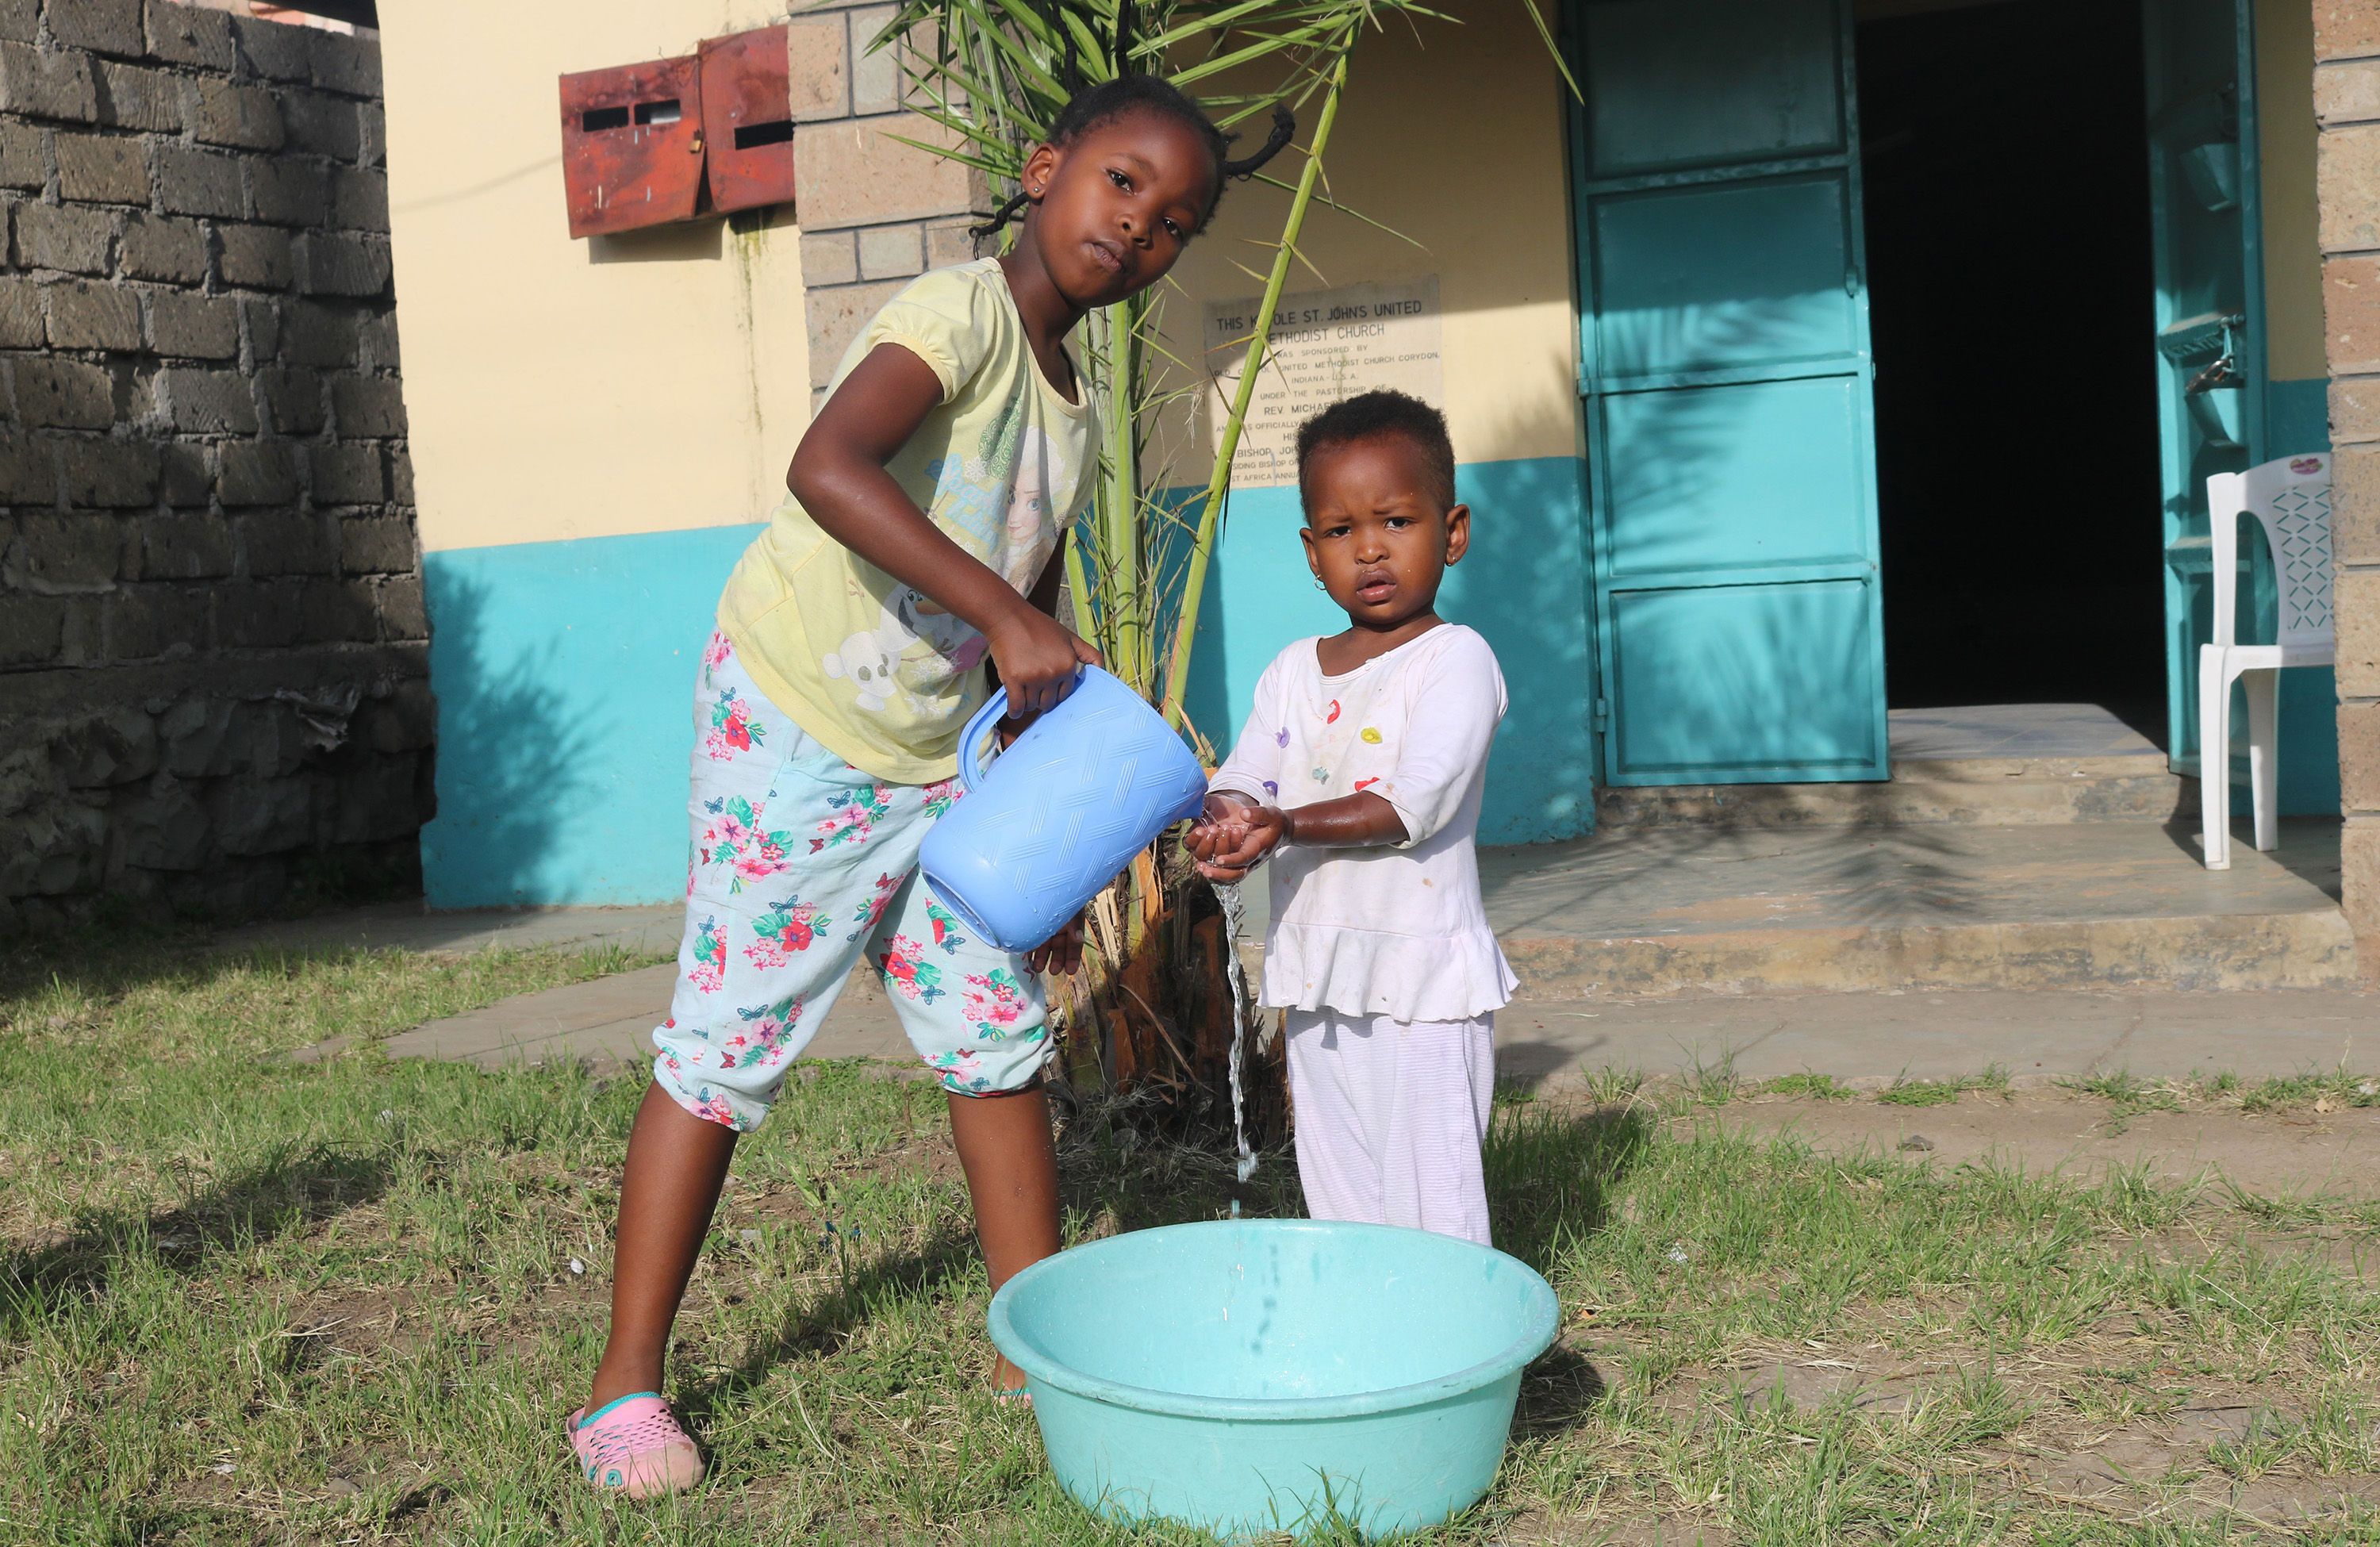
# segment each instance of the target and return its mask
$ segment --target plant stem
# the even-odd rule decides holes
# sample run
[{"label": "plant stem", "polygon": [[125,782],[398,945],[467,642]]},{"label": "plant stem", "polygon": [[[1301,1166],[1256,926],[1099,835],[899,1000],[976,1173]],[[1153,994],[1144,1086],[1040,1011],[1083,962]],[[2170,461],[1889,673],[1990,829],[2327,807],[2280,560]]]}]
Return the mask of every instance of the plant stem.
[{"label": "plant stem", "polygon": [[1097,313],[1095,339],[1104,361],[1102,414],[1104,433],[1101,564],[1111,579],[1105,598],[1110,605],[1110,669],[1146,697],[1149,664],[1139,529],[1139,475],[1137,463],[1138,332],[1145,301],[1136,296]]},{"label": "plant stem", "polygon": [[1245,365],[1207,488],[1194,544],[1185,565],[1181,608],[1163,681],[1162,713],[1169,725],[1179,728],[1184,715],[1183,699],[1206,578],[1237,446],[1257,378],[1268,355],[1269,331],[1317,182],[1346,76],[1355,35],[1352,28],[1340,41],[1316,128],[1260,305]]}]

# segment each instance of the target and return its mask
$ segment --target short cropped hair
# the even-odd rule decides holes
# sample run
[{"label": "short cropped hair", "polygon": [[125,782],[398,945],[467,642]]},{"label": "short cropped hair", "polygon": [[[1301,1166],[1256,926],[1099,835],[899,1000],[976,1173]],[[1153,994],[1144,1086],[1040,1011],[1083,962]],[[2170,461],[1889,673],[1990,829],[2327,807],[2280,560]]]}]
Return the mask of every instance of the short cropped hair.
[{"label": "short cropped hair", "polygon": [[1299,428],[1296,448],[1299,485],[1303,494],[1309,462],[1317,451],[1384,436],[1402,438],[1420,452],[1429,478],[1430,490],[1442,513],[1455,506],[1455,458],[1444,417],[1439,409],[1405,393],[1379,388],[1343,399],[1310,417]]}]

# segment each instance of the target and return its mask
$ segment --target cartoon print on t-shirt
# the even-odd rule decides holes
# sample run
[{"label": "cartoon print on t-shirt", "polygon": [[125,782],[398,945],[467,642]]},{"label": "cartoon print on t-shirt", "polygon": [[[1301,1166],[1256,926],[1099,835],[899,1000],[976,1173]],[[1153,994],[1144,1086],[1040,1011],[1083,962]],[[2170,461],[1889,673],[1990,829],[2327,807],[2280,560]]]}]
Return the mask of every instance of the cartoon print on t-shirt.
[{"label": "cartoon print on t-shirt", "polygon": [[[988,640],[970,625],[930,601],[913,587],[896,586],[885,599],[878,630],[913,686],[937,689],[979,663],[988,652]],[[921,641],[930,646],[934,657],[911,660],[906,655],[909,646]]]},{"label": "cartoon print on t-shirt", "polygon": [[[828,677],[850,680],[856,691],[857,707],[870,713],[881,712],[895,696],[917,690],[940,691],[979,663],[988,651],[988,641],[969,625],[906,585],[895,587],[883,600],[876,629],[853,635],[822,659]],[[910,658],[908,652],[920,641],[930,647],[931,653]]]},{"label": "cartoon print on t-shirt", "polygon": [[898,648],[888,641],[880,630],[853,634],[836,651],[826,653],[821,662],[828,678],[850,680],[856,689],[858,708],[872,713],[882,711],[895,688],[893,672]]},{"label": "cartoon print on t-shirt", "polygon": [[1007,509],[1003,577],[1021,591],[1036,582],[1052,547],[1058,518],[1054,492],[1072,483],[1055,444],[1038,429],[1027,428],[1020,437],[1018,457]]}]

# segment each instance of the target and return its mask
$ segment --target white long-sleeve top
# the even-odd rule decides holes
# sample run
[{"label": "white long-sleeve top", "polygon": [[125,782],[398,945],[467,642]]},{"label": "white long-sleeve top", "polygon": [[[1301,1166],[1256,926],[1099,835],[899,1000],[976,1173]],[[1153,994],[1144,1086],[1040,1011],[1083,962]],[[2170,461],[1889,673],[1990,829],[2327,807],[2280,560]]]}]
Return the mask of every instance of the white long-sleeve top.
[{"label": "white long-sleeve top", "polygon": [[1280,847],[1270,863],[1271,912],[1261,998],[1264,1006],[1390,1017],[1406,1022],[1463,1020],[1503,1006],[1518,984],[1484,916],[1475,859],[1475,836],[1490,744],[1507,702],[1494,652],[1475,630],[1451,624],[1438,627],[1342,676],[1323,676],[1313,638],[1290,645],[1261,674],[1243,735],[1209,787],[1256,804],[1294,809],[1370,789],[1394,807],[1409,837],[1395,847]]}]

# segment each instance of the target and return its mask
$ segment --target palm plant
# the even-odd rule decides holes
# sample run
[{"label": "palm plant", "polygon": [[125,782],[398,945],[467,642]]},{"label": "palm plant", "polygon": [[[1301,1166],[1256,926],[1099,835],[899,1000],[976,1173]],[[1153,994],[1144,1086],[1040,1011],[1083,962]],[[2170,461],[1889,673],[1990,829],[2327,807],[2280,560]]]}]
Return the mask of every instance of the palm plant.
[{"label": "palm plant", "polygon": [[[1204,362],[1180,360],[1164,344],[1163,311],[1171,284],[1089,316],[1080,361],[1104,434],[1098,493],[1065,550],[1076,629],[1100,650],[1110,668],[1187,732],[1211,764],[1213,747],[1186,719],[1184,702],[1200,601],[1225,508],[1233,454],[1267,352],[1270,325],[1313,204],[1340,208],[1324,194],[1324,160],[1357,43],[1389,20],[1453,19],[1414,0],[905,0],[870,46],[899,46],[917,110],[949,132],[950,143],[918,145],[982,171],[1005,196],[1018,188],[1024,161],[1080,87],[1125,72],[1161,74],[1197,100],[1225,131],[1266,115],[1270,122],[1264,151],[1226,169],[1290,192],[1291,205],[1262,281],[1263,297],[1202,495],[1184,504],[1169,473],[1190,448],[1165,439],[1196,417],[1177,411],[1208,385]],[[1155,1083],[1182,1095],[1218,1093],[1231,1033],[1222,934],[1213,898],[1160,847],[1144,854],[1093,907],[1090,965],[1070,1005],[1069,1049],[1077,1072],[1110,1089]],[[1293,182],[1262,169],[1309,112],[1311,126]],[[1522,0],[1550,50],[1554,43],[1535,6]]]}]

